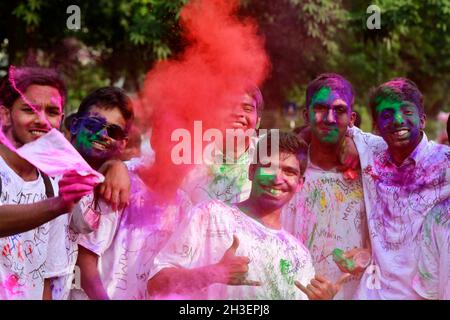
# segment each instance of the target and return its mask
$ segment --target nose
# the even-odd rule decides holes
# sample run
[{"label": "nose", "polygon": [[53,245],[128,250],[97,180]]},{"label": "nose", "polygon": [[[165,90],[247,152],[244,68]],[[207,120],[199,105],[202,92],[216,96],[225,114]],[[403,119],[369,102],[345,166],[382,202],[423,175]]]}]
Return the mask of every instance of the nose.
[{"label": "nose", "polygon": [[49,129],[50,128],[52,127],[44,112],[43,112],[36,110],[35,111],[35,121],[33,122],[39,126],[45,127],[46,125]]},{"label": "nose", "polygon": [[331,108],[329,109],[328,110],[326,119],[328,123],[336,123],[336,117],[335,110]]},{"label": "nose", "polygon": [[278,169],[275,174],[274,176],[273,183],[275,185],[280,184],[284,182],[284,178],[283,171],[284,170]]},{"label": "nose", "polygon": [[395,112],[394,115],[394,123],[399,124],[404,124],[404,118],[401,112]]}]

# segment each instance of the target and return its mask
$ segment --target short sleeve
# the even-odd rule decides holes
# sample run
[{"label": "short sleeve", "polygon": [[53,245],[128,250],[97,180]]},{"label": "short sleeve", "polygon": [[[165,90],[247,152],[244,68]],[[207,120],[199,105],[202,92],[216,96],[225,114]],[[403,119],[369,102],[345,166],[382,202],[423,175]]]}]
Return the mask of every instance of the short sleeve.
[{"label": "short sleeve", "polygon": [[165,268],[177,267],[180,268],[192,268],[198,266],[200,256],[203,255],[201,251],[205,244],[205,239],[204,235],[209,224],[209,215],[205,208],[196,206],[183,219],[179,226],[174,232],[165,245],[155,258],[153,267],[149,275],[148,279],[150,279],[160,271]]},{"label": "short sleeve", "polygon": [[66,239],[67,235],[66,226],[68,225],[68,221],[69,217],[67,213],[54,219],[49,222],[49,231],[47,251],[47,256],[45,264],[45,278],[51,278],[60,276],[68,274],[72,272],[72,266],[68,260],[66,245]]},{"label": "short sleeve", "polygon": [[90,233],[86,234],[80,234],[78,240],[78,244],[100,256],[110,247],[112,243],[120,223],[121,214],[117,211],[113,211],[107,204],[100,200],[99,203],[99,207],[95,209],[100,213],[100,217],[98,227],[98,229]]}]

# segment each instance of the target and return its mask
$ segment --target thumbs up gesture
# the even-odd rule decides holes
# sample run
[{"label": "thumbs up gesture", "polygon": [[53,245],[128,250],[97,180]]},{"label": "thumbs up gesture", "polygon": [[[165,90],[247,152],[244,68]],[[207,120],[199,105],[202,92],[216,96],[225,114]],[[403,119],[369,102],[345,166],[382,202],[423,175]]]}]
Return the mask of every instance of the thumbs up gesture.
[{"label": "thumbs up gesture", "polygon": [[230,285],[239,285],[260,286],[260,281],[247,280],[247,276],[249,268],[248,267],[250,260],[248,257],[242,256],[236,256],[236,252],[239,245],[239,240],[236,235],[234,235],[232,244],[225,252],[223,256],[216,266],[216,271],[218,274],[219,282]]},{"label": "thumbs up gesture", "polygon": [[339,291],[343,283],[345,283],[348,278],[351,277],[351,274],[347,273],[341,276],[336,283],[333,283],[324,277],[320,275],[316,275],[314,279],[312,279],[310,283],[305,288],[299,281],[295,281],[295,285],[303,292],[307,295],[310,300],[331,300]]}]

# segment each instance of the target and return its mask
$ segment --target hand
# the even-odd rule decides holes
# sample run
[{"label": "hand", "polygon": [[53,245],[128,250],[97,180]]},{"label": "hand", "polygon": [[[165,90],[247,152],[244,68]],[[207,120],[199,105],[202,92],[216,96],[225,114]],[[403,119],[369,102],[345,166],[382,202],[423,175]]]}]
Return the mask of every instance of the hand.
[{"label": "hand", "polygon": [[334,298],[334,297],[339,291],[342,285],[352,275],[347,273],[341,276],[336,283],[333,283],[324,277],[317,274],[314,279],[312,279],[310,285],[309,283],[305,288],[299,281],[295,281],[295,285],[303,292],[307,295],[310,300],[330,300]]},{"label": "hand", "polygon": [[354,261],[354,268],[349,269],[345,263],[341,263],[335,262],[338,267],[341,271],[345,273],[349,273],[353,275],[358,276],[365,271],[370,262],[371,257],[371,253],[369,249],[359,248],[355,248],[348,251],[343,254],[343,259],[349,259]]},{"label": "hand", "polygon": [[71,210],[74,204],[79,201],[82,197],[93,192],[94,187],[98,184],[98,177],[93,175],[81,176],[75,171],[72,171],[65,173],[61,179],[58,183],[59,187],[59,198],[61,201],[62,206],[68,210]]},{"label": "hand", "polygon": [[341,165],[337,169],[342,172],[345,172],[346,179],[353,180],[357,178],[357,174],[354,173],[360,170],[359,154],[355,144],[352,138],[347,135],[343,140],[338,152],[339,152],[338,158]]},{"label": "hand", "polygon": [[260,281],[247,280],[248,268],[248,264],[250,263],[250,259],[248,257],[240,256],[236,256],[236,251],[239,245],[239,240],[235,234],[233,237],[233,242],[229,249],[225,253],[222,258],[216,266],[217,277],[219,280],[218,282],[230,285],[239,285],[260,286]]},{"label": "hand", "polygon": [[125,164],[119,160],[109,160],[102,165],[98,171],[105,176],[105,180],[99,187],[97,191],[97,196],[101,197],[106,203],[110,205],[113,210],[121,210],[128,205],[131,184],[128,170]]}]

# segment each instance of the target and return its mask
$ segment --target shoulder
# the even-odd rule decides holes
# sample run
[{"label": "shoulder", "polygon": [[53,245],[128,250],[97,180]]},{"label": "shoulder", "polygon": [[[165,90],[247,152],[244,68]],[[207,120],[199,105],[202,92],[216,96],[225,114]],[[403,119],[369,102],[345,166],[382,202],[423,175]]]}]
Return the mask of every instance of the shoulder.
[{"label": "shoulder", "polygon": [[203,219],[213,220],[211,219],[218,220],[216,219],[222,220],[226,219],[233,215],[234,211],[232,207],[219,200],[206,200],[201,202],[192,208],[192,212],[191,214],[193,219],[197,219],[200,217]]},{"label": "shoulder", "polygon": [[387,149],[387,145],[382,137],[371,133],[365,132],[360,129],[356,127],[353,127],[348,130],[349,134],[353,139],[360,153],[366,150],[367,148],[376,151],[383,151]]},{"label": "shoulder", "polygon": [[450,163],[450,147],[446,145],[440,144],[437,143],[433,141],[429,141],[427,145],[427,150],[426,155],[428,156],[428,160],[435,162],[437,161],[446,163],[448,167]]}]

